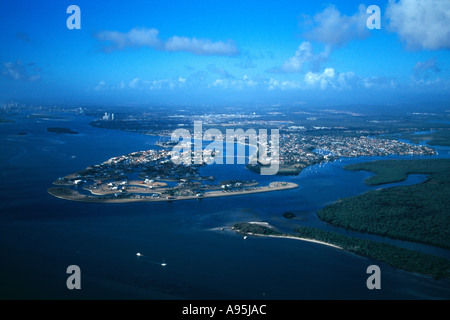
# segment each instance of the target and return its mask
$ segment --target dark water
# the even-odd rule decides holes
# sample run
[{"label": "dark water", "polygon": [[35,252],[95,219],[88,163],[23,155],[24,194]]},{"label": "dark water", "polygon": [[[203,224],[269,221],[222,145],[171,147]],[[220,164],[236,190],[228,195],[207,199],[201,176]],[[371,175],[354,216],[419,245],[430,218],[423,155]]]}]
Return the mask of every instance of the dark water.
[{"label": "dark water", "polygon": [[[153,148],[157,138],[137,134],[92,128],[88,124],[90,118],[63,114],[63,119],[38,120],[16,116],[16,122],[0,124],[0,213],[0,298],[38,298],[203,299],[450,299],[450,281],[437,281],[427,277],[398,270],[372,260],[337,249],[317,244],[287,239],[250,238],[243,240],[241,236],[228,231],[216,231],[217,227],[230,225],[238,221],[266,221],[286,231],[299,224],[335,230],[316,218],[314,211],[340,198],[362,193],[373,188],[364,185],[363,180],[371,175],[366,172],[348,172],[341,168],[346,164],[377,158],[350,159],[309,168],[296,177],[261,177],[238,165],[206,166],[201,173],[215,175],[219,181],[234,178],[259,180],[263,185],[276,180],[293,181],[301,188],[287,191],[211,199],[192,200],[169,203],[99,204],[73,202],[57,199],[47,194],[47,189],[55,179],[118,155]],[[382,290],[374,291],[366,289],[366,268],[374,263],[381,267]],[[81,268],[82,289],[71,291],[66,288],[66,268],[73,263]],[[46,127],[68,127],[81,133],[77,135],[48,133]],[[417,174],[401,184],[422,182],[424,177]],[[298,217],[294,220],[287,220],[281,214],[292,210]],[[437,157],[450,157],[448,149],[442,149]],[[432,252],[433,248],[418,245],[421,250]],[[448,251],[436,249],[437,254],[446,255]],[[404,246],[416,245],[401,241]],[[160,266],[163,261],[168,262],[166,267]],[[28,135],[16,135],[24,131]],[[138,251],[144,257],[136,257]]]},{"label": "dark water", "polygon": [[430,121],[428,122],[434,123],[449,124],[450,124],[450,121]]}]

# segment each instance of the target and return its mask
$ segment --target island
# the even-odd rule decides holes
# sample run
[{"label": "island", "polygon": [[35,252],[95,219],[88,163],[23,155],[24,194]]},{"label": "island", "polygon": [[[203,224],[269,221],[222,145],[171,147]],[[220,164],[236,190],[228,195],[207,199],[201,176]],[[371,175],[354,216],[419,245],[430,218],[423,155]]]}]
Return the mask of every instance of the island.
[{"label": "island", "polygon": [[334,225],[362,232],[366,232],[398,239],[423,243],[450,249],[450,159],[425,159],[423,160],[385,160],[362,163],[346,166],[345,169],[356,171],[362,170],[376,173],[364,181],[367,185],[377,186],[405,180],[409,174],[422,174],[427,175],[426,181],[414,185],[393,187],[370,191],[354,197],[342,199],[318,211],[319,218]]},{"label": "island", "polygon": [[46,129],[48,130],[46,131],[50,132],[55,133],[61,134],[59,133],[68,134],[77,134],[79,133],[68,128],[56,127],[50,127]]},{"label": "island", "polygon": [[358,255],[372,258],[396,268],[411,272],[414,272],[430,276],[436,279],[450,279],[450,260],[432,255],[413,250],[398,247],[388,243],[356,238],[315,228],[300,226],[295,228],[293,233],[283,233],[278,231],[272,226],[265,222],[243,222],[232,225],[232,230],[246,236],[256,236],[292,239],[310,242],[345,250],[354,253]]},{"label": "island", "polygon": [[[378,138],[364,136],[314,135],[291,133],[280,134],[279,167],[277,174],[281,176],[297,175],[307,167],[327,162],[331,162],[343,158],[353,158],[367,156],[410,155],[433,155],[437,153],[432,147],[421,145],[414,145],[392,139]],[[246,168],[256,173],[260,173],[262,168],[268,166],[259,162],[255,164],[248,164]]]},{"label": "island", "polygon": [[231,196],[288,190],[298,188],[297,184],[289,182],[275,181],[265,186],[260,186],[257,181],[235,180],[227,180],[214,183],[215,179],[213,176],[200,176],[199,169],[206,164],[176,164],[171,161],[171,152],[167,149],[134,152],[129,154],[112,158],[100,164],[90,166],[78,172],[59,178],[52,183],[56,186],[48,189],[48,193],[58,198],[75,201],[109,203],[150,202],[187,200]]},{"label": "island", "polygon": [[446,129],[434,130],[422,132],[418,134],[414,133],[406,134],[396,134],[392,135],[392,139],[403,139],[408,140],[412,143],[418,144],[426,141],[427,145],[434,146],[450,146],[450,131],[447,127]]},{"label": "island", "polygon": [[[370,233],[391,238],[427,244],[448,249],[450,248],[450,184],[450,159],[417,159],[415,160],[383,160],[353,164],[343,168],[353,171],[368,171],[375,174],[364,181],[366,185],[375,186],[404,181],[411,174],[422,174],[427,176],[426,181],[414,185],[385,188],[370,191],[354,197],[342,199],[317,211],[319,219],[333,225],[365,233]],[[267,223],[235,223],[232,230],[246,235],[288,238],[314,242],[342,249],[383,262],[396,268],[431,276],[436,279],[450,278],[450,260],[445,258],[413,250],[402,248],[383,241],[375,241],[304,226],[296,226],[291,234],[281,233]],[[287,218],[291,216],[286,213],[282,216]]]},{"label": "island", "polygon": [[283,217],[289,220],[292,219],[293,219],[297,216],[293,213],[291,212],[285,212],[283,215]]}]

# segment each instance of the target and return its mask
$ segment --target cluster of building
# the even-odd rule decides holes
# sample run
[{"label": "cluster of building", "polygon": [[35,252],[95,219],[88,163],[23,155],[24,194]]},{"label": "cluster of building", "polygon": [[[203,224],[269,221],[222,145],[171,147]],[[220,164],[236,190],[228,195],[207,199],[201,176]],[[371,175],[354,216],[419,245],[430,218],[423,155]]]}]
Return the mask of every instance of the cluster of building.
[{"label": "cluster of building", "polygon": [[[139,151],[111,158],[104,162],[87,168],[68,178],[59,179],[59,184],[78,184],[90,181],[101,185],[104,181],[119,180],[126,181],[130,173],[138,171],[138,177],[146,182],[151,179],[160,180],[168,180],[180,182],[179,190],[196,188],[188,180],[213,180],[215,177],[200,177],[198,169],[218,155],[216,150],[194,150],[188,148],[180,154],[173,156],[171,149]],[[423,145],[415,145],[388,139],[371,138],[366,136],[352,137],[327,135],[317,136],[294,133],[284,133],[279,136],[279,149],[274,151],[274,145],[266,141],[264,145],[269,154],[258,154],[260,162],[263,157],[279,158],[279,164],[284,165],[300,165],[302,168],[325,161],[330,161],[343,157],[402,155],[435,155],[434,149]],[[111,185],[112,190],[117,190],[125,186],[121,185]],[[177,164],[176,158],[189,160]]]},{"label": "cluster of building", "polygon": [[332,160],[343,157],[377,156],[398,155],[431,155],[435,154],[435,150],[427,146],[410,144],[395,140],[374,138],[364,136],[358,137],[348,137],[327,135],[319,136],[307,136],[299,134],[291,133],[289,134],[280,134],[280,163],[285,164],[290,164],[301,163],[305,165],[312,165],[323,161]]},{"label": "cluster of building", "polygon": [[[186,116],[194,121],[202,121],[203,124],[208,125],[215,125],[225,123],[228,125],[232,124],[234,125],[243,123],[249,120],[249,119],[253,119],[261,117],[255,113],[232,113],[228,114],[206,113],[208,114]],[[176,116],[171,116],[174,117]]]},{"label": "cluster of building", "polygon": [[[168,179],[176,181],[181,178],[201,178],[198,171],[200,165],[188,164],[178,165],[172,161],[172,150],[168,149],[156,150],[152,149],[144,151],[139,151],[111,158],[101,164],[89,167],[88,172],[92,174],[94,170],[93,179],[98,179],[102,177],[108,176],[113,180],[120,178],[132,172],[138,172],[139,178],[146,181],[150,179],[160,180]],[[103,180],[111,180],[109,179],[103,178]],[[204,164],[203,161],[200,166]]]},{"label": "cluster of building", "polygon": [[162,160],[167,161],[169,160],[170,152],[167,150],[156,150],[150,149],[152,150],[140,151],[135,152],[125,155],[123,155],[111,158],[104,162],[104,164],[109,165],[118,165],[118,164],[135,166],[136,165],[141,165],[151,163]]}]

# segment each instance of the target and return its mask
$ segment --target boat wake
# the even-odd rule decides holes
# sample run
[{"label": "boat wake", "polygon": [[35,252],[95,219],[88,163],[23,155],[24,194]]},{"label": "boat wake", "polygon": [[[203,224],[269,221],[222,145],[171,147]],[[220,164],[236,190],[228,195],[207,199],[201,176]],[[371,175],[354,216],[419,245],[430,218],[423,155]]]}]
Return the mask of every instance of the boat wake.
[{"label": "boat wake", "polygon": [[150,257],[145,256],[141,253],[138,252],[136,255],[139,259],[145,259],[146,262],[162,266],[162,267],[166,267],[167,265],[167,264],[163,258],[163,262],[150,260]]}]

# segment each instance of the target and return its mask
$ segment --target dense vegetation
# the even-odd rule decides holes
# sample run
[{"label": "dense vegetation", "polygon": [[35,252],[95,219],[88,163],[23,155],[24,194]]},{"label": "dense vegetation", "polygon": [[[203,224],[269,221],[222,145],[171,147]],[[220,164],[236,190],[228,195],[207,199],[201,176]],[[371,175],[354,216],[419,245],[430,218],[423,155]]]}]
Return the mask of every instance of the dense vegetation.
[{"label": "dense vegetation", "polygon": [[439,130],[441,131],[437,131],[424,134],[414,134],[404,135],[400,136],[401,139],[405,139],[409,140],[413,143],[419,144],[420,142],[424,141],[428,141],[427,143],[428,145],[437,146],[450,146],[450,130]]},{"label": "dense vegetation", "polygon": [[[298,175],[306,166],[302,164],[296,164],[292,165],[286,164],[280,164],[278,170],[276,174],[280,176],[289,176]],[[264,167],[260,164],[249,164],[245,166],[249,170],[259,174],[261,173],[261,168]]]},{"label": "dense vegetation", "polygon": [[414,272],[430,275],[436,279],[443,278],[450,278],[450,260],[416,251],[402,248],[386,243],[350,237],[333,232],[329,232],[314,228],[302,227],[298,227],[294,229],[299,237],[313,239],[336,245],[344,249],[355,253],[359,255],[366,256],[404,270]]},{"label": "dense vegetation", "polygon": [[78,132],[72,130],[67,128],[55,127],[50,127],[46,129],[48,130],[46,131],[56,133],[74,134],[78,134]]},{"label": "dense vegetation", "polygon": [[245,234],[266,235],[284,235],[294,237],[316,240],[335,245],[340,247],[345,250],[383,262],[394,267],[409,271],[429,275],[437,279],[446,278],[450,278],[450,260],[443,258],[407,249],[402,248],[386,243],[364,239],[360,239],[322,230],[316,228],[302,227],[294,228],[295,234],[283,234],[269,227],[256,224],[244,223],[237,223],[232,227],[237,231]]},{"label": "dense vegetation", "polygon": [[444,159],[430,159],[428,160],[383,160],[353,164],[343,167],[347,170],[356,171],[369,171],[375,173],[376,175],[365,180],[365,183],[370,186],[399,182],[406,180],[409,174],[425,174],[444,173],[450,171],[450,160]]},{"label": "dense vegetation", "polygon": [[269,227],[258,224],[248,223],[237,223],[233,225],[233,229],[239,232],[246,234],[250,233],[260,235],[283,235],[283,234]]},{"label": "dense vegetation", "polygon": [[296,215],[294,213],[290,212],[285,212],[283,215],[284,218],[288,219],[292,219],[296,217]]},{"label": "dense vegetation", "polygon": [[403,180],[409,173],[417,173],[430,174],[425,182],[416,185],[397,187],[368,192],[359,196],[343,199],[318,211],[318,216],[323,220],[332,224],[359,231],[372,233],[390,237],[434,245],[450,249],[450,159],[435,159],[427,160],[378,161],[353,165],[345,168],[352,170],[368,170],[378,173],[365,182],[372,185]]}]

